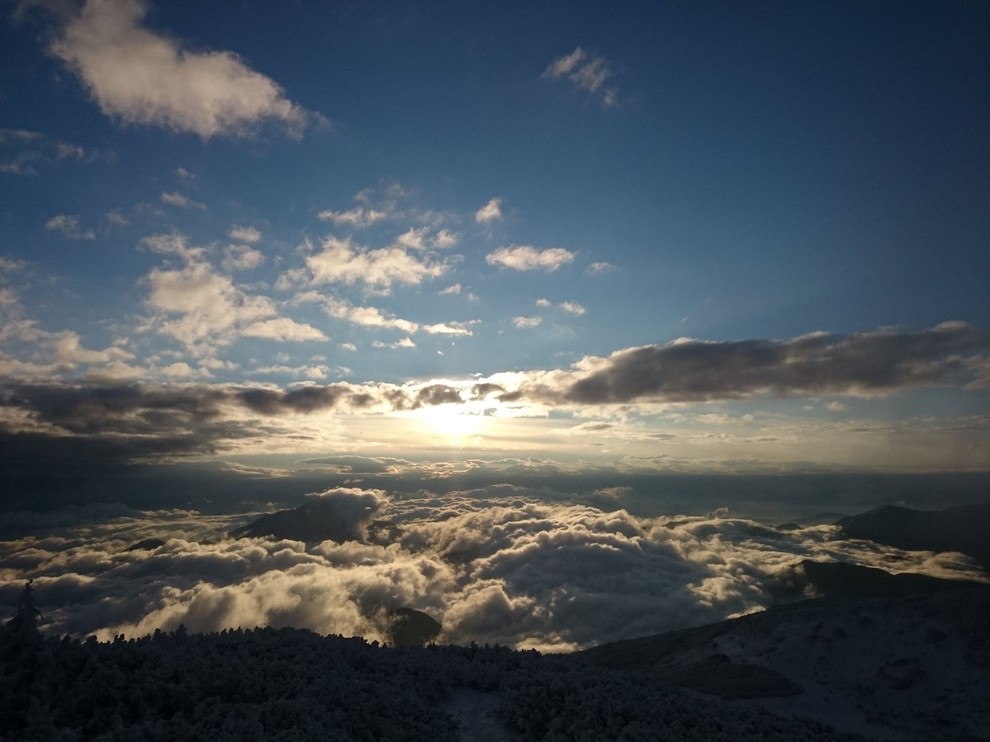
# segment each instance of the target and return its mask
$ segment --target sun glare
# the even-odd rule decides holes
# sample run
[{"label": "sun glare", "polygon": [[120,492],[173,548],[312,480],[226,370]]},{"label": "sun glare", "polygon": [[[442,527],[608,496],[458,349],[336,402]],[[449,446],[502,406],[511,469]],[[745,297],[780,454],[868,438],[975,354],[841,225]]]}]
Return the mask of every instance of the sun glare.
[{"label": "sun glare", "polygon": [[463,445],[475,439],[482,437],[488,426],[488,418],[481,409],[471,409],[461,405],[435,405],[415,411],[415,416],[424,434],[432,436],[435,442],[445,445]]}]

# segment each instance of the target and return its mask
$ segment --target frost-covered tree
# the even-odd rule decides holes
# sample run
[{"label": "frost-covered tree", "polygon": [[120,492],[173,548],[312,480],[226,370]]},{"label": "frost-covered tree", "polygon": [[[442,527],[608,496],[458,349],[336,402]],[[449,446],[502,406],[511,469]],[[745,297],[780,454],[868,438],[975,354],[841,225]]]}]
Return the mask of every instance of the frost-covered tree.
[{"label": "frost-covered tree", "polygon": [[33,594],[32,581],[28,581],[17,602],[14,615],[6,624],[3,639],[4,650],[3,655],[9,657],[25,648],[34,647],[41,643],[41,635],[38,629],[38,624],[43,616],[35,601]]},{"label": "frost-covered tree", "polygon": [[15,615],[8,622],[8,626],[16,633],[24,632],[34,635],[38,635],[37,623],[43,616],[34,599],[32,584],[33,580],[28,580],[17,602]]}]

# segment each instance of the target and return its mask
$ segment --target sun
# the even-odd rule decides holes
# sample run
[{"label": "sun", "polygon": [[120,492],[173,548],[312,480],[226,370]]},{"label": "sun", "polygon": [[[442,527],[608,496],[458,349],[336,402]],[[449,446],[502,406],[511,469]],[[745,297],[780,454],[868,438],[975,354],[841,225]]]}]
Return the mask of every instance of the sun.
[{"label": "sun", "polygon": [[482,409],[473,409],[464,405],[446,404],[426,407],[416,411],[414,416],[420,424],[422,430],[443,444],[460,446],[481,437],[488,427],[489,419]]}]

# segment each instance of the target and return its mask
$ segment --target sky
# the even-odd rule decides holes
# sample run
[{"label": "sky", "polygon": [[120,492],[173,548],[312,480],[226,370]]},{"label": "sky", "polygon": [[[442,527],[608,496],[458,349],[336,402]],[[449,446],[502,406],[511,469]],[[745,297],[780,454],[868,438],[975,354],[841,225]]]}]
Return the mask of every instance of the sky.
[{"label": "sky", "polygon": [[[3,3],[0,27],[0,429],[6,510],[110,502],[269,501],[339,485],[455,490],[514,481],[538,489],[649,498],[651,477],[681,477],[681,504],[696,490],[726,492],[733,484],[691,485],[691,476],[887,477],[929,503],[951,504],[985,490],[990,455],[990,6],[977,2],[548,3],[231,3],[41,0]],[[804,487],[838,496],[846,485]]]}]

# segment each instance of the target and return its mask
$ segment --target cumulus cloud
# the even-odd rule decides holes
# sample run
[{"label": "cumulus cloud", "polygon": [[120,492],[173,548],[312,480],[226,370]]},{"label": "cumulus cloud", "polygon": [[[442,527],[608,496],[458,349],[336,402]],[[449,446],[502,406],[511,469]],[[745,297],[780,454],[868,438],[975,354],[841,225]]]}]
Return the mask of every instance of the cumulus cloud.
[{"label": "cumulus cloud", "polygon": [[92,229],[82,229],[78,216],[63,214],[58,214],[49,219],[45,225],[47,230],[58,232],[70,239],[79,240],[94,240],[96,236]]},{"label": "cumulus cloud", "polygon": [[486,262],[490,265],[498,266],[520,271],[537,270],[555,271],[562,266],[573,262],[575,254],[563,248],[549,248],[541,250],[530,246],[513,246],[499,248],[486,256]]},{"label": "cumulus cloud", "polygon": [[372,288],[387,291],[395,284],[417,285],[427,279],[439,277],[446,272],[446,265],[441,262],[434,262],[430,258],[417,256],[400,247],[390,247],[371,249],[354,244],[351,240],[330,236],[325,239],[317,252],[306,256],[305,261],[312,284],[339,283],[347,285],[362,283]]},{"label": "cumulus cloud", "polygon": [[[159,254],[180,259],[185,264],[180,267],[156,267],[144,278],[149,290],[145,305],[154,312],[142,328],[173,338],[199,357],[211,356],[217,346],[228,345],[241,335],[282,340],[326,340],[324,333],[311,326],[279,315],[274,301],[266,296],[251,293],[246,289],[235,284],[230,276],[219,273],[206,259],[206,248],[189,245],[183,234],[152,235],[141,242],[143,247]],[[241,249],[225,250],[224,264],[228,269],[249,267],[256,264],[261,257],[252,248]]]},{"label": "cumulus cloud", "polygon": [[501,205],[503,199],[496,197],[487,202],[486,204],[477,210],[474,217],[476,222],[485,224],[501,220],[502,216]]},{"label": "cumulus cloud", "polygon": [[254,244],[260,240],[261,234],[259,230],[253,227],[247,226],[232,225],[228,232],[228,236],[232,239],[242,243]]},{"label": "cumulus cloud", "polygon": [[209,352],[211,344],[227,345],[234,339],[237,328],[270,318],[276,314],[275,304],[267,297],[249,294],[235,285],[229,277],[216,273],[210,265],[204,262],[192,262],[180,269],[154,268],[148,276],[149,294],[145,304],[156,313],[150,324],[159,333],[173,338],[195,352]]},{"label": "cumulus cloud", "polygon": [[239,244],[227,246],[224,250],[222,265],[227,271],[244,270],[250,270],[259,267],[265,260],[263,253],[246,245]]},{"label": "cumulus cloud", "polygon": [[205,140],[217,136],[250,137],[264,124],[274,125],[296,138],[308,125],[322,119],[287,99],[278,84],[252,69],[234,53],[227,51],[193,51],[178,41],[141,26],[148,8],[142,0],[88,0],[51,46],[49,50],[79,76],[104,114],[126,124],[154,125],[179,132],[192,132]]},{"label": "cumulus cloud", "polygon": [[74,367],[81,364],[105,364],[115,362],[125,362],[134,358],[134,354],[118,347],[110,347],[99,351],[87,349],[82,346],[81,339],[77,333],[70,331],[64,331],[53,335],[57,361]]},{"label": "cumulus cloud", "polygon": [[[562,650],[715,621],[772,606],[780,579],[804,559],[841,560],[898,571],[917,571],[947,577],[980,579],[979,569],[958,555],[911,552],[841,538],[829,525],[783,532],[746,519],[719,517],[638,518],[623,510],[519,497],[495,486],[487,490],[397,498],[376,490],[336,489],[322,494],[351,513],[366,538],[310,544],[283,539],[217,538],[252,517],[208,516],[182,511],[143,513],[134,511],[66,514],[58,531],[0,542],[0,602],[13,603],[26,578],[34,578],[35,596],[44,610],[48,631],[111,639],[115,634],[140,635],[185,625],[192,632],[261,625],[290,626],[383,640],[383,626],[375,617],[384,609],[410,606],[443,621],[442,641],[466,644],[472,641]],[[148,538],[160,539],[161,547],[129,551],[128,546]],[[372,535],[369,517],[392,525]]]},{"label": "cumulus cloud", "polygon": [[587,52],[578,46],[571,53],[557,58],[550,63],[542,74],[542,78],[552,80],[567,79],[578,90],[586,93],[605,107],[613,107],[618,105],[618,92],[616,88],[606,83],[615,76],[609,62],[600,55]]}]

